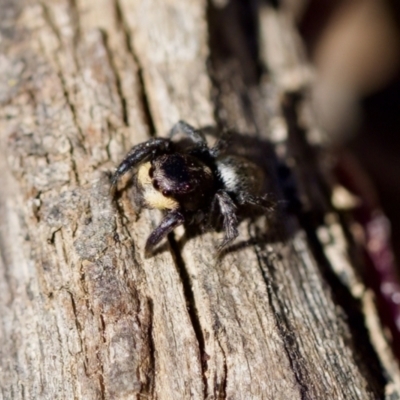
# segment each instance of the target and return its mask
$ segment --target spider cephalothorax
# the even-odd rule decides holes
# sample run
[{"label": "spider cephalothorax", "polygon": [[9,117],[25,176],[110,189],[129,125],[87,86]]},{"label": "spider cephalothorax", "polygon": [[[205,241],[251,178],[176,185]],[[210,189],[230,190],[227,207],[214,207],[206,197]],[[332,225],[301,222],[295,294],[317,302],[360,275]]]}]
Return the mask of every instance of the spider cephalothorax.
[{"label": "spider cephalothorax", "polygon": [[[223,220],[225,236],[219,247],[220,251],[238,236],[237,226],[238,222],[237,213],[238,207],[248,204],[267,209],[271,209],[271,202],[259,193],[263,186],[263,173],[257,166],[246,159],[237,156],[222,154],[221,141],[214,148],[209,148],[202,132],[195,129],[183,121],[179,121],[171,130],[168,138],[153,138],[132,148],[118,167],[112,178],[112,191],[115,191],[119,178],[133,168],[137,170],[135,182],[144,207],[164,210],[165,216],[161,223],[150,235],[146,244],[147,253],[175,228],[185,222],[201,222],[218,207]],[[177,139],[177,135],[184,136]]]}]

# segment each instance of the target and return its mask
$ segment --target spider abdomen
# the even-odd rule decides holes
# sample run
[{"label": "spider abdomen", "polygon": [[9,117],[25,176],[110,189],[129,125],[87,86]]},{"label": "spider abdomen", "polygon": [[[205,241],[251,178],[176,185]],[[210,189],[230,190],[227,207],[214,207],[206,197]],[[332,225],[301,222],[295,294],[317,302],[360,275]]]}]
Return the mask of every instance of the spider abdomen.
[{"label": "spider abdomen", "polygon": [[219,177],[226,191],[234,193],[245,192],[257,195],[261,193],[264,185],[264,179],[265,179],[263,171],[256,165],[248,160],[242,157],[234,155],[227,155],[217,160],[217,169]]}]

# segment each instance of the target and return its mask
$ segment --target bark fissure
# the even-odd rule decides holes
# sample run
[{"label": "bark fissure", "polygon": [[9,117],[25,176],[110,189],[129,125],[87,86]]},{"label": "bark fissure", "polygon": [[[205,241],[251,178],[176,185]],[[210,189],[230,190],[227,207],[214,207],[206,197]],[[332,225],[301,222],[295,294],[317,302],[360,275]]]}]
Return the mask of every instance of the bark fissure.
[{"label": "bark fissure", "polygon": [[129,120],[127,106],[127,101],[124,95],[121,82],[121,79],[118,72],[118,68],[116,67],[112,51],[109,46],[107,42],[107,36],[106,32],[102,32],[103,44],[107,54],[108,61],[113,72],[115,79],[116,87],[119,99],[120,99],[121,103],[122,115],[122,119],[125,126],[129,126]]},{"label": "bark fissure", "polygon": [[144,117],[148,127],[148,131],[151,136],[154,136],[156,133],[155,125],[151,111],[146,89],[145,81],[143,75],[143,68],[141,64],[140,59],[131,42],[131,32],[124,18],[122,9],[119,0],[113,0],[117,18],[117,24],[121,27],[124,36],[126,49],[134,61],[137,66],[137,70],[136,73],[139,81],[138,94],[143,110]]},{"label": "bark fissure", "polygon": [[[78,46],[79,41],[81,37],[81,31],[80,15],[78,7],[78,1],[76,0],[68,0],[69,12],[71,20],[71,23],[73,27],[73,40],[74,48],[75,50]],[[76,53],[76,52],[74,52],[75,59],[77,62]]]},{"label": "bark fissure", "polygon": [[217,381],[219,385],[218,390],[216,387],[215,389],[218,393],[218,400],[228,400],[227,394],[228,376],[228,369],[226,355],[223,347],[218,339],[217,338],[217,343],[222,354],[223,358],[223,365],[222,378],[219,382]]},{"label": "bark fissure", "polygon": [[149,317],[150,321],[148,325],[148,329],[147,331],[149,343],[149,351],[150,363],[149,370],[154,374],[147,377],[147,385],[143,387],[143,389],[140,393],[141,395],[154,397],[154,389],[155,391],[154,383],[155,363],[156,356],[155,351],[155,346],[153,336],[154,323],[153,320],[154,317],[153,312],[153,308],[151,299],[148,299]]},{"label": "bark fissure", "polygon": [[66,289],[68,294],[69,294],[71,301],[73,313],[74,314],[75,324],[77,328],[79,335],[80,344],[81,348],[83,348],[82,333],[83,330],[77,314],[77,310],[75,301],[73,293],[70,290]]},{"label": "bark fissure", "polygon": [[204,398],[207,398],[207,380],[206,376],[207,366],[207,355],[205,349],[205,343],[204,336],[195,301],[195,297],[192,288],[192,283],[178,244],[173,234],[170,234],[168,238],[173,257],[180,275],[182,281],[184,293],[188,307],[188,311],[194,332],[196,336],[198,344],[200,356],[200,360],[199,360],[202,370],[202,376],[204,387]]},{"label": "bark fissure", "polygon": [[[103,362],[102,357],[99,357],[99,365],[100,367],[97,375],[98,375],[99,384],[101,389],[101,398],[102,400],[106,400],[107,399],[106,386],[104,376],[105,375]],[[106,339],[105,324],[104,317],[100,312],[99,318],[101,329],[101,333],[102,339],[104,344],[106,344]]]},{"label": "bark fissure", "polygon": [[[57,68],[57,73],[63,92],[65,100],[73,117],[73,121],[79,133],[79,138],[81,143],[84,143],[84,137],[82,129],[78,121],[78,117],[77,115],[75,106],[71,99],[71,96],[69,92],[67,82],[65,77],[63,74],[63,69],[59,59],[57,53],[53,57],[58,69]],[[46,5],[42,3],[43,14],[44,20],[48,25],[53,33],[57,38],[59,47],[65,51],[69,51],[71,49],[66,49],[63,42],[61,34],[56,24],[51,15],[51,13]],[[76,68],[78,69],[79,65],[77,61],[76,46],[72,46],[72,53]],[[76,34],[77,36],[76,30],[74,30],[74,40],[77,44]],[[46,51],[42,48],[43,54]],[[78,183],[79,179],[77,175]],[[71,149],[71,154],[73,151]]]},{"label": "bark fissure", "polygon": [[[291,369],[296,380],[301,397],[302,400],[310,399],[306,376],[307,376],[306,371],[303,370],[301,357],[299,357],[299,350],[296,345],[296,341],[291,339],[290,336],[294,334],[289,321],[285,316],[283,304],[279,304],[279,289],[273,285],[274,268],[277,268],[268,260],[268,256],[263,256],[260,252],[259,246],[255,246],[260,269],[264,278],[268,295],[275,319],[275,323],[283,343],[283,347],[290,363]],[[262,265],[267,265],[269,277],[262,266]]]},{"label": "bark fissure", "polygon": [[[62,46],[62,37],[57,27],[57,24],[54,22],[48,7],[47,7],[45,3],[42,2],[41,5],[45,22],[46,22],[56,37],[58,41],[59,46]],[[43,52],[43,47],[42,50]]]}]

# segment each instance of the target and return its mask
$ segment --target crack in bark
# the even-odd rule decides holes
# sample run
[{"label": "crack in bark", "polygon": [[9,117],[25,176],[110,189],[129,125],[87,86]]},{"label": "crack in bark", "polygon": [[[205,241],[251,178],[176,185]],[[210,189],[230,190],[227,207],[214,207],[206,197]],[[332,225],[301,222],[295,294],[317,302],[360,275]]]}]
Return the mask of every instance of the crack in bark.
[{"label": "crack in bark", "polygon": [[156,353],[155,346],[153,338],[153,332],[154,324],[153,317],[154,319],[153,306],[153,301],[149,298],[147,299],[148,303],[149,315],[150,322],[148,326],[147,334],[149,339],[149,353],[150,363],[149,370],[153,372],[153,375],[149,374],[147,378],[148,382],[144,389],[140,391],[139,396],[147,397],[149,396],[154,397],[155,385],[155,358],[156,360],[155,353]]},{"label": "crack in bark", "polygon": [[43,16],[45,21],[49,26],[57,38],[60,46],[62,46],[62,39],[59,31],[50,14],[50,12],[47,5],[45,3],[41,3],[41,5],[43,12]]},{"label": "crack in bark", "polygon": [[[70,6],[71,20],[71,24],[73,27],[73,39],[74,47],[73,45],[74,51],[78,46],[78,44],[81,37],[81,30],[80,17],[79,10],[77,2],[77,0],[68,0],[69,8]],[[75,51],[73,52],[75,61],[77,62],[76,53]]]},{"label": "crack in bark", "polygon": [[74,314],[77,330],[79,334],[79,338],[80,342],[81,350],[79,353],[81,353],[83,348],[83,344],[81,335],[83,330],[83,328],[79,320],[77,313],[77,309],[75,301],[75,299],[72,292],[70,290],[66,289],[65,289],[68,294],[69,294],[71,301],[72,309]]},{"label": "crack in bark", "polygon": [[[84,143],[84,137],[82,129],[78,122],[78,118],[75,106],[72,101],[69,93],[66,80],[63,74],[63,69],[57,56],[55,53],[54,57],[54,61],[57,66],[57,70],[56,72],[60,82],[66,103],[71,112],[73,123],[77,129],[78,139],[81,143]],[[53,33],[56,37],[59,43],[59,46],[64,48],[62,37],[58,29],[57,25],[54,21],[47,6],[42,2],[42,7],[44,20],[48,25]],[[72,50],[72,55],[77,69],[79,69],[79,64],[77,59],[76,50],[78,39],[80,35],[79,30],[79,24],[78,22],[73,26],[74,36]],[[76,8],[75,0],[69,0],[71,8],[75,10],[74,14],[78,15],[79,14]],[[70,154],[73,155],[73,147],[70,138],[68,138],[71,147]],[[79,185],[79,177],[74,171],[78,183]],[[74,169],[74,161],[72,161],[73,171]],[[45,52],[42,47],[42,52]],[[73,160],[73,157],[70,158]]]},{"label": "crack in bark", "polygon": [[[65,289],[68,294],[69,294],[71,302],[72,308],[74,314],[76,327],[78,333],[80,345],[81,350],[75,354],[79,354],[82,353],[83,349],[82,336],[81,338],[82,331],[82,327],[80,323],[78,318],[77,313],[76,305],[74,297],[71,291],[67,289]],[[74,398],[78,398],[76,391],[76,384],[74,384],[73,387],[74,394]]]},{"label": "crack in bark", "polygon": [[[106,393],[104,377],[104,368],[102,356],[99,359],[100,370],[98,376],[99,383],[101,391],[101,399],[104,400],[107,398]],[[100,312],[99,318],[102,331],[103,344],[106,344],[105,323],[103,316],[104,315]]]},{"label": "crack in bark", "polygon": [[[302,400],[312,399],[308,395],[308,387],[306,383],[304,383],[305,379],[305,371],[302,371],[301,360],[297,358],[296,354],[299,354],[298,348],[294,340],[289,340],[292,332],[288,318],[285,318],[285,314],[280,312],[275,305],[275,301],[279,304],[279,308],[283,310],[283,306],[280,301],[278,296],[275,294],[279,292],[279,288],[273,288],[273,278],[274,274],[273,272],[274,268],[268,260],[268,256],[264,257],[261,253],[261,249],[256,244],[255,250],[258,260],[259,267],[265,282],[269,301],[275,321],[275,325],[279,331],[279,335],[282,340],[283,348],[289,361],[291,369],[299,389],[299,392]],[[269,279],[262,266],[264,264],[267,266],[272,279]],[[265,262],[262,261],[264,258]]]},{"label": "crack in bark", "polygon": [[70,149],[69,151],[71,164],[71,168],[76,182],[75,182],[77,186],[80,186],[81,185],[81,181],[80,181],[78,169],[76,161],[74,155],[74,147],[70,138],[67,138],[68,141],[70,145]]},{"label": "crack in bark", "polygon": [[226,354],[219,340],[217,338],[217,343],[221,351],[223,358],[224,362],[223,365],[223,380],[219,382],[218,393],[218,400],[223,400],[227,399],[227,379],[228,369],[226,361]]},{"label": "crack in bark", "polygon": [[78,134],[78,140],[82,143],[84,143],[84,137],[82,129],[79,124],[75,106],[71,100],[66,81],[63,74],[62,73],[62,69],[60,65],[59,61],[56,57],[56,62],[58,69],[57,74],[59,78],[63,91],[64,96],[69,109],[70,109],[75,127],[77,128]]},{"label": "crack in bark", "polygon": [[207,392],[207,379],[206,375],[207,367],[207,362],[208,356],[205,350],[205,341],[203,332],[197,310],[194,293],[191,284],[191,280],[183,259],[178,245],[172,232],[168,237],[168,239],[173,257],[179,274],[181,279],[184,293],[188,306],[188,312],[198,344],[200,356],[200,364],[204,389],[204,398],[206,399],[208,395]]},{"label": "crack in bark", "polygon": [[144,117],[149,129],[149,134],[154,137],[156,133],[155,124],[152,115],[148,98],[147,93],[145,81],[143,75],[143,68],[140,59],[133,46],[130,37],[131,33],[123,16],[122,8],[118,0],[114,0],[115,12],[116,10],[117,24],[118,26],[122,27],[123,35],[125,39],[126,50],[131,56],[137,66],[137,73],[139,84],[138,92],[138,96],[142,105],[142,109]]},{"label": "crack in bark", "polygon": [[129,126],[129,121],[127,105],[127,101],[124,95],[121,82],[121,79],[119,75],[117,66],[115,65],[114,58],[112,54],[112,50],[108,44],[108,38],[106,32],[101,31],[102,42],[106,52],[110,67],[113,72],[115,79],[117,94],[121,101],[122,116],[122,120],[125,126]]}]

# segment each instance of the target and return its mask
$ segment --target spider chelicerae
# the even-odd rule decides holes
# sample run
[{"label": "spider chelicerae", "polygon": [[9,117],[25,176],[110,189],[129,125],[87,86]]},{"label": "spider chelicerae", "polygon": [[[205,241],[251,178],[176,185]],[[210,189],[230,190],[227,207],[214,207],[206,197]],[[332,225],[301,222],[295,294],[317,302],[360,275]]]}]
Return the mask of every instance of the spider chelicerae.
[{"label": "spider chelicerae", "polygon": [[209,217],[219,210],[225,233],[224,239],[218,248],[219,253],[238,236],[238,212],[241,207],[248,205],[258,207],[269,211],[273,208],[273,204],[262,191],[264,178],[263,171],[256,165],[245,158],[225,152],[225,139],[220,139],[214,147],[208,147],[204,133],[181,120],[174,125],[169,134],[169,138],[152,138],[133,147],[118,166],[112,178],[112,193],[115,193],[119,179],[130,170],[135,169],[134,182],[141,205],[147,208],[163,210],[165,214],[163,220],[147,239],[145,251],[148,255],[158,243],[178,226],[187,223],[205,224],[210,221]]}]

